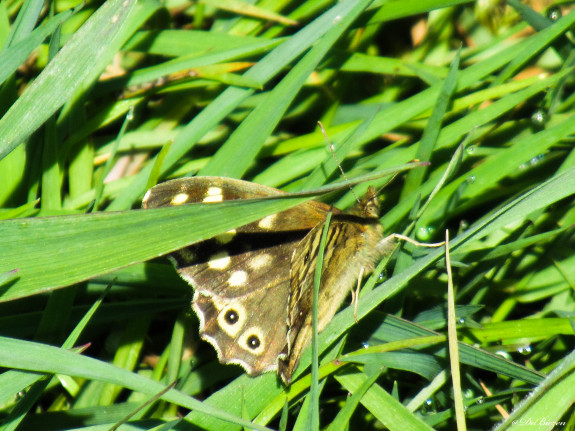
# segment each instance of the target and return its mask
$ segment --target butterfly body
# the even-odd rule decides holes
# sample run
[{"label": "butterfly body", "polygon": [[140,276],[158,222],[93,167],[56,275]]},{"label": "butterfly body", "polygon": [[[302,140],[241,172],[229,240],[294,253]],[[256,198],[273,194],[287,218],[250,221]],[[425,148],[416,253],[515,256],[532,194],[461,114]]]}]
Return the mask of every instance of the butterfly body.
[{"label": "butterfly body", "polygon": [[[200,336],[215,347],[220,362],[240,364],[251,376],[276,370],[285,382],[289,382],[301,355],[311,338],[311,317],[314,274],[321,235],[330,207],[320,202],[310,201],[177,251],[170,255],[178,273],[195,288],[192,306],[200,321]],[[328,233],[319,298],[319,331],[327,325],[353,286],[362,269],[369,273],[390,244],[383,238],[382,229],[377,219],[379,208],[375,193],[372,189],[348,214],[334,208]],[[280,190],[244,181],[221,177],[195,177],[178,179],[159,184],[148,191],[143,201],[144,209],[188,203],[206,203],[213,204],[227,200],[259,198],[284,194]]]}]

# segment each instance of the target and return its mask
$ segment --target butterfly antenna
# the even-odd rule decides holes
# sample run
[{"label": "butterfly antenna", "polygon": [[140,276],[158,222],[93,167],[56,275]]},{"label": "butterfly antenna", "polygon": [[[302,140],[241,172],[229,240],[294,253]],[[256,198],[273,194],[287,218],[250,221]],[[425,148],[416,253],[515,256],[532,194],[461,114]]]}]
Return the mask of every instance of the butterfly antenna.
[{"label": "butterfly antenna", "polygon": [[[346,182],[350,183],[350,181],[343,169],[336,154],[334,145],[331,142],[329,138],[321,121],[318,121],[318,124],[331,152],[334,159],[343,177]],[[349,189],[355,198],[356,202],[360,201],[358,196],[354,191],[351,185],[349,185]]]}]

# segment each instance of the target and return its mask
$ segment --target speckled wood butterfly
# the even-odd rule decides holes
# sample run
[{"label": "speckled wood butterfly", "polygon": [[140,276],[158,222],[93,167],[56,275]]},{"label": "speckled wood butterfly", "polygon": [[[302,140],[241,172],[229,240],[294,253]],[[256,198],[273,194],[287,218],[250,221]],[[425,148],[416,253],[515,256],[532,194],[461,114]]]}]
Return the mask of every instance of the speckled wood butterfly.
[{"label": "speckled wood butterfly", "polygon": [[[322,231],[330,206],[316,201],[310,201],[174,252],[170,256],[179,274],[194,287],[193,308],[199,318],[201,337],[213,345],[221,362],[240,364],[251,376],[276,370],[284,382],[289,383],[303,351],[310,341],[312,332],[311,319],[314,274]],[[384,238],[379,220],[379,203],[374,189],[370,188],[364,198],[346,213],[334,208],[327,236],[318,307],[318,327],[320,331],[328,324],[357,280],[361,271],[368,273],[391,245],[392,236]],[[177,179],[159,184],[148,191],[143,200],[144,209],[192,203],[217,203],[226,200],[258,198],[283,194],[280,190],[240,180],[221,177],[195,177]]]}]

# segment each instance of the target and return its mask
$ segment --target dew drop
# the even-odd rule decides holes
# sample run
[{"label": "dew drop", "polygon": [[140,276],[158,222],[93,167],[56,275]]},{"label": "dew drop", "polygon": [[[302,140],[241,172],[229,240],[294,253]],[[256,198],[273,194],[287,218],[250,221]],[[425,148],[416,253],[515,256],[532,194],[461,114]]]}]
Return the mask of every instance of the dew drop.
[{"label": "dew drop", "polygon": [[469,175],[471,176],[467,177],[466,182],[469,184],[473,184],[476,180],[476,176],[474,175]]},{"label": "dew drop", "polygon": [[559,20],[562,16],[562,13],[560,8],[558,7],[552,7],[547,10],[547,18],[554,22]]},{"label": "dew drop", "polygon": [[531,120],[533,124],[537,127],[543,127],[547,119],[545,113],[542,109],[537,109],[531,116]]},{"label": "dew drop", "polygon": [[476,146],[474,145],[467,147],[466,151],[468,155],[472,155],[474,154],[476,150]]},{"label": "dew drop", "polygon": [[483,397],[479,397],[476,402],[478,403],[476,404],[480,404],[480,405],[484,403],[484,399]]},{"label": "dew drop", "polygon": [[126,116],[126,120],[129,122],[133,121],[134,119],[134,106],[131,106]]},{"label": "dew drop", "polygon": [[466,322],[465,318],[462,317],[458,319],[458,323],[461,325],[464,325]]},{"label": "dew drop", "polygon": [[418,240],[426,242],[430,240],[434,229],[430,227],[419,227],[416,233],[416,236]]},{"label": "dew drop", "polygon": [[370,347],[370,346],[369,342],[363,342],[362,345],[363,348],[366,349]]},{"label": "dew drop", "polygon": [[531,159],[530,162],[531,166],[535,166],[536,165],[542,160],[546,157],[545,156],[544,154],[539,154]]}]

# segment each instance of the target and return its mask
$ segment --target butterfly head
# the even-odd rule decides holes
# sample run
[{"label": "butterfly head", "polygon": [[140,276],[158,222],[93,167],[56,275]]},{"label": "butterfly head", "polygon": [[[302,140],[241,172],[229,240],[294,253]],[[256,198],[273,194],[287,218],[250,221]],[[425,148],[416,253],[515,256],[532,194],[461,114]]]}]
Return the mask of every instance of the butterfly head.
[{"label": "butterfly head", "polygon": [[363,198],[359,200],[349,212],[354,215],[365,218],[379,218],[380,212],[380,204],[378,194],[376,190],[373,186],[370,186],[367,191]]}]

